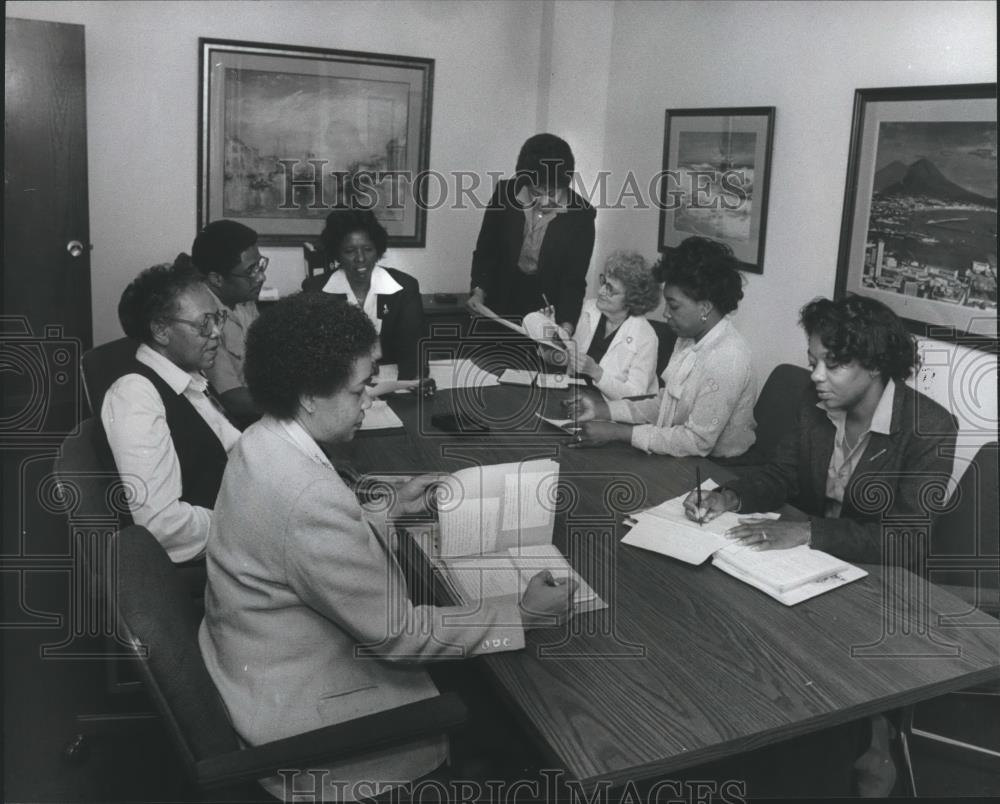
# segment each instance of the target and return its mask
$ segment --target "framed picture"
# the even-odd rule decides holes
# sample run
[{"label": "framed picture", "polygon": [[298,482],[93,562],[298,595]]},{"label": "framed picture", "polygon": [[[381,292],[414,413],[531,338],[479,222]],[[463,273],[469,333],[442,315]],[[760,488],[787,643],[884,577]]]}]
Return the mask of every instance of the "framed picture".
[{"label": "framed picture", "polygon": [[957,340],[976,348],[995,349],[997,336],[997,116],[996,83],[856,90],[839,252],[836,294],[857,293],[883,301],[902,317],[916,334],[946,340]]},{"label": "framed picture", "polygon": [[423,247],[426,239],[426,205],[421,203],[428,165],[434,60],[430,59],[203,38],[199,40],[200,103],[199,116],[198,227],[219,218],[234,219],[256,230],[265,245],[298,245],[318,237],[328,212],[339,205],[372,209],[389,233],[391,247]]},{"label": "framed picture", "polygon": [[775,107],[732,107],[712,109],[674,109],[666,111],[663,166],[660,188],[659,250],[672,249],[689,236],[698,235],[729,244],[744,270],[762,274],[765,240],[769,181]]}]

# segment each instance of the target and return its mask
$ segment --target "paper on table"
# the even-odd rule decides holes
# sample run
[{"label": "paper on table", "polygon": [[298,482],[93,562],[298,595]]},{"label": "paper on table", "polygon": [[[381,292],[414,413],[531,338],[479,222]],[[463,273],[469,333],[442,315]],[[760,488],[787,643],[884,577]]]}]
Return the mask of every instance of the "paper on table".
[{"label": "paper on table", "polygon": [[545,417],[536,412],[535,415],[543,421],[561,430],[570,434],[574,434],[580,429],[575,420],[573,419],[554,419]]},{"label": "paper on table", "polygon": [[444,360],[433,360],[428,363],[430,378],[434,380],[439,390],[462,388],[481,388],[499,385],[496,375],[485,371],[470,360],[464,358]]},{"label": "paper on table", "polygon": [[[688,492],[647,510],[633,515],[629,518],[635,523],[623,539],[623,543],[660,553],[693,564],[701,564],[716,552],[732,544],[724,535],[731,528],[740,524],[740,516],[729,511],[701,525],[689,519],[684,512],[683,504]],[[718,486],[713,480],[702,482],[702,491],[707,493]],[[768,513],[753,516],[770,519],[778,519],[778,514]]]},{"label": "paper on table", "polygon": [[566,374],[538,373],[536,381],[536,385],[541,388],[548,389],[566,389],[572,386],[581,386],[586,384],[583,379],[576,377],[572,377]]},{"label": "paper on table", "polygon": [[850,564],[827,553],[812,549],[804,544],[792,548],[776,550],[758,550],[742,545],[730,544],[716,555],[712,562],[719,564],[727,564],[735,567],[743,573],[764,583],[779,592],[784,592],[799,586],[831,576],[851,568]]},{"label": "paper on table", "polygon": [[384,400],[378,399],[374,399],[369,409],[365,411],[365,415],[360,429],[364,431],[373,430],[399,428],[403,428],[403,423],[395,413]]},{"label": "paper on table", "polygon": [[579,582],[574,597],[574,602],[578,603],[592,600],[597,597],[596,592],[576,573],[572,569],[565,558],[554,544],[547,545],[535,545],[519,548],[510,548],[508,552],[513,562],[521,573],[521,579],[525,586],[538,571],[548,570],[556,580],[574,578]]},{"label": "paper on table", "polygon": [[499,375],[498,382],[504,384],[530,386],[534,384],[535,378],[538,372],[533,370],[507,368]]}]

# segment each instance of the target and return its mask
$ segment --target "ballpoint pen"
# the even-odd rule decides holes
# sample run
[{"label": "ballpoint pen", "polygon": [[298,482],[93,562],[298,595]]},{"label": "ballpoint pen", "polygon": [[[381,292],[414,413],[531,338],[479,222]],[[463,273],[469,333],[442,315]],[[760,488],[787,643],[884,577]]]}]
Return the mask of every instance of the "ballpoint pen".
[{"label": "ballpoint pen", "polygon": [[699,527],[703,525],[704,518],[701,514],[702,504],[702,484],[700,471],[700,467],[696,467],[696,482],[697,504],[697,508],[699,512],[699,516],[697,520]]}]

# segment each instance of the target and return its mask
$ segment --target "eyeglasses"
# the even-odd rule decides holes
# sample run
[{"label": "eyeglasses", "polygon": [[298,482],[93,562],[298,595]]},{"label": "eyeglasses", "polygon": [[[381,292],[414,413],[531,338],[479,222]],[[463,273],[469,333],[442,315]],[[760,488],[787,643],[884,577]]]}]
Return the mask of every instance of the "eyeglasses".
[{"label": "eyeglasses", "polygon": [[607,296],[615,297],[613,296],[623,295],[624,291],[617,290],[607,279],[605,274],[600,274],[598,278],[599,279],[598,290],[603,290]]},{"label": "eyeglasses", "polygon": [[244,278],[252,278],[260,276],[265,273],[269,263],[269,258],[265,256],[261,256],[254,264],[245,267],[246,273],[241,273],[234,271],[230,272],[229,276]]},{"label": "eyeglasses", "polygon": [[212,337],[216,330],[221,331],[225,324],[228,318],[228,310],[220,310],[214,313],[208,313],[199,321],[171,317],[163,320],[179,323],[182,323],[192,327],[201,337],[207,338]]}]

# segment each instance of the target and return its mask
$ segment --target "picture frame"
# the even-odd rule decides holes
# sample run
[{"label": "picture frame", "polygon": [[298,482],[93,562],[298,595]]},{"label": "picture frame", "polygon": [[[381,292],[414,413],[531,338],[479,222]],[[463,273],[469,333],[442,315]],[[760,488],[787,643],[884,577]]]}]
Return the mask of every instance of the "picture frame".
[{"label": "picture frame", "polygon": [[295,246],[317,239],[331,208],[347,206],[372,210],[388,232],[391,247],[423,247],[426,242],[426,203],[422,203],[429,165],[434,59],[219,39],[199,38],[199,122],[197,222],[199,230],[209,222],[223,218],[237,221],[257,230],[261,244]]},{"label": "picture frame", "polygon": [[914,334],[995,352],[997,348],[996,269],[997,178],[996,173],[997,116],[996,83],[856,89],[835,288],[835,295],[858,294],[880,299],[898,314]]},{"label": "picture frame", "polygon": [[725,243],[731,247],[743,270],[759,274],[763,272],[775,107],[733,107],[666,110],[663,161],[660,185],[659,251],[668,252],[689,236],[699,235]]}]

